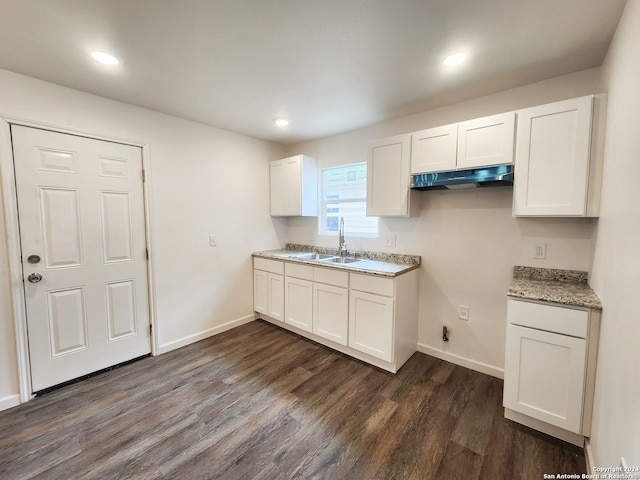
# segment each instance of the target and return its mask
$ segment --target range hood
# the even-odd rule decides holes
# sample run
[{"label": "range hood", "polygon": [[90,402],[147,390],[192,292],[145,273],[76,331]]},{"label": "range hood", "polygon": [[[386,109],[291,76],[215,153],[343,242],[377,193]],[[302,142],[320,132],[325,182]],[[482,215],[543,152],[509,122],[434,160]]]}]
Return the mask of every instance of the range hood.
[{"label": "range hood", "polygon": [[411,189],[418,190],[447,189],[455,189],[494,186],[512,186],[514,177],[512,165],[500,165],[502,166],[486,167],[476,169],[451,171],[419,174],[412,175]]}]

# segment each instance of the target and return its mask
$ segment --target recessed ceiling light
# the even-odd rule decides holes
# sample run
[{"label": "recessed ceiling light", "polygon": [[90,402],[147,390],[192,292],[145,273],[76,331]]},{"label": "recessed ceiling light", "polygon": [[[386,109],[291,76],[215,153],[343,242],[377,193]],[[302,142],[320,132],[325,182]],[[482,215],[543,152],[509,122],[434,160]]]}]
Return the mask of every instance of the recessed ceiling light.
[{"label": "recessed ceiling light", "polygon": [[450,66],[457,65],[463,63],[467,58],[467,54],[462,52],[457,52],[447,56],[444,60],[444,64]]},{"label": "recessed ceiling light", "polygon": [[280,117],[278,118],[274,118],[273,121],[277,126],[283,127],[289,125],[289,120]]},{"label": "recessed ceiling light", "polygon": [[92,58],[101,63],[108,65],[117,65],[120,61],[115,57],[114,56],[104,52],[103,52],[96,51],[91,54]]}]

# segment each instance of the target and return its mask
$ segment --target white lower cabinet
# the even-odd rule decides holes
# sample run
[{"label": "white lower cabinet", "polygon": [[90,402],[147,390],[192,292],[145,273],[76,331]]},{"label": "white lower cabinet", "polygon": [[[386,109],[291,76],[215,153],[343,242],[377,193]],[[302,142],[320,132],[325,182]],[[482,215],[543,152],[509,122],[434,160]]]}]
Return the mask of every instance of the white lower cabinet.
[{"label": "white lower cabinet", "polygon": [[394,303],[393,298],[352,290],[349,302],[349,346],[353,348],[386,361],[391,362],[393,358],[393,336],[394,314]]},{"label": "white lower cabinet", "polygon": [[348,273],[320,268],[314,268],[313,301],[313,333],[344,346],[348,345],[348,312],[349,306]]},{"label": "white lower cabinet", "polygon": [[312,332],[313,308],[313,267],[288,263],[285,263],[285,323],[301,329],[308,332]]},{"label": "white lower cabinet", "polygon": [[389,278],[382,278],[352,273],[350,285],[349,324],[349,346],[360,351],[389,362],[394,359],[394,336],[395,316],[394,301],[396,280]]},{"label": "white lower cabinet", "polygon": [[270,260],[259,258],[254,258],[254,311],[264,314],[277,321],[284,321],[284,267],[283,262]]},{"label": "white lower cabinet", "polygon": [[418,294],[418,271],[414,270],[392,278],[351,272],[335,268],[319,267],[292,262],[273,261],[254,256],[254,310],[263,318],[283,322],[281,326],[364,361],[395,373],[411,356],[417,350]]},{"label": "white lower cabinet", "polygon": [[506,417],[578,445],[583,444],[583,437],[589,435],[595,371],[595,354],[599,317],[586,308],[575,308],[553,304],[517,300],[508,298],[508,318],[505,360],[504,403]]}]

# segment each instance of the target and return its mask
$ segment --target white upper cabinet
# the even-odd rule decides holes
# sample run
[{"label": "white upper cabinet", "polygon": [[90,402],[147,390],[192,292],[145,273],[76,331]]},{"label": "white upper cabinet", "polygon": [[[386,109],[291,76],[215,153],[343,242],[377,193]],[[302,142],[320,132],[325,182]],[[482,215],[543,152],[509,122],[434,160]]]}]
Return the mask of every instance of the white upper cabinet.
[{"label": "white upper cabinet", "polygon": [[412,212],[411,208],[410,171],[410,135],[406,134],[375,141],[369,144],[367,168],[367,216],[411,216]]},{"label": "white upper cabinet", "polygon": [[457,142],[457,124],[453,124],[440,127],[432,128],[413,133],[411,136],[411,174],[416,174],[429,172],[453,170],[456,168]]},{"label": "white upper cabinet", "polygon": [[411,174],[470,169],[482,167],[509,164],[513,163],[514,151],[515,119],[515,112],[501,114],[485,117],[450,125],[422,130],[411,135]]},{"label": "white upper cabinet", "polygon": [[305,155],[298,155],[270,162],[270,212],[272,216],[317,216],[318,192],[318,186],[317,167],[315,159]]},{"label": "white upper cabinet", "polygon": [[596,105],[596,114],[594,117],[594,95],[578,98],[525,109],[518,112],[518,119],[514,195],[514,216],[597,216],[599,208],[599,192],[601,180],[600,128],[593,130],[593,119],[600,116],[600,104]]},{"label": "white upper cabinet", "polygon": [[470,169],[487,166],[513,164],[514,154],[515,120],[515,113],[511,112],[472,120],[464,122],[458,124],[457,153],[457,169]]}]

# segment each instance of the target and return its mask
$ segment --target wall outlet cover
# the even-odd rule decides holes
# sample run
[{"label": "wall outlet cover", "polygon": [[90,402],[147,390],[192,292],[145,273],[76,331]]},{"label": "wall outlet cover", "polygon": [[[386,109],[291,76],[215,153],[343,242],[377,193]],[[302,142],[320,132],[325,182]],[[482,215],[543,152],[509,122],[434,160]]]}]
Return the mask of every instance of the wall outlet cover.
[{"label": "wall outlet cover", "polygon": [[396,235],[394,234],[390,234],[386,235],[386,246],[391,247],[395,247],[396,245]]},{"label": "wall outlet cover", "polygon": [[547,249],[546,243],[538,242],[534,245],[533,259],[546,259],[546,247]]}]

